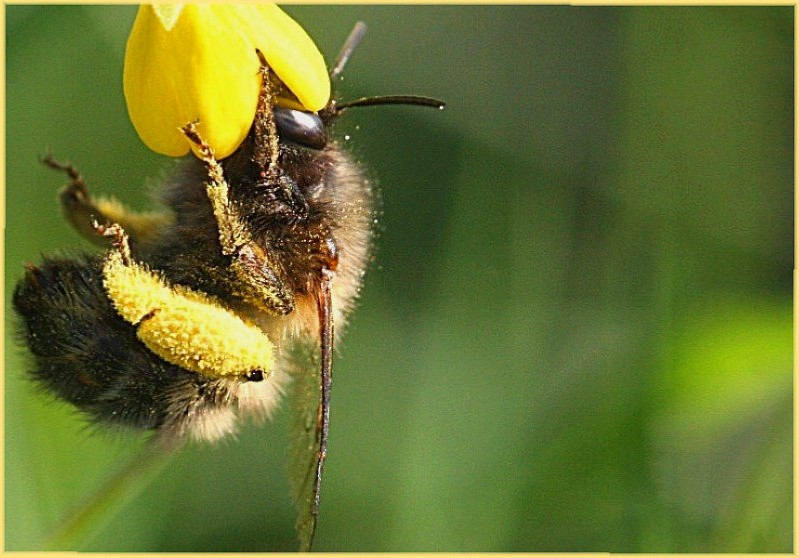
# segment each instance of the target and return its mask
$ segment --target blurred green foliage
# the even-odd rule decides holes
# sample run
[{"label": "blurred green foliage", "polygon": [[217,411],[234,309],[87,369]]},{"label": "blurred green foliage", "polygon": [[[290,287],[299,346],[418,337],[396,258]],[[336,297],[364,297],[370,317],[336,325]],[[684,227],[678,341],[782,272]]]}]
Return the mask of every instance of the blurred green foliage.
[{"label": "blurred green foliage", "polygon": [[[792,503],[793,21],[792,7],[709,7],[291,6],[287,10],[303,23],[331,61],[355,20],[363,19],[371,29],[338,85],[342,97],[402,93],[434,95],[449,101],[444,113],[410,106],[351,110],[340,130],[379,182],[383,205],[377,258],[336,360],[330,449],[316,549],[358,551],[792,552]],[[46,253],[90,249],[61,220],[54,196],[65,179],[36,163],[46,149],[80,167],[90,187],[142,208],[170,162],[144,149],[127,121],[120,83],[124,46],[135,7],[8,6],[6,12],[7,145],[6,286],[6,550],[34,550],[59,521],[142,449],[138,439],[92,432],[73,411],[37,393],[24,377],[24,352],[15,345],[8,299],[24,265]],[[293,511],[284,474],[288,419],[284,413],[268,425],[247,427],[235,441],[185,449],[101,522],[80,550],[175,551],[293,550]]]}]

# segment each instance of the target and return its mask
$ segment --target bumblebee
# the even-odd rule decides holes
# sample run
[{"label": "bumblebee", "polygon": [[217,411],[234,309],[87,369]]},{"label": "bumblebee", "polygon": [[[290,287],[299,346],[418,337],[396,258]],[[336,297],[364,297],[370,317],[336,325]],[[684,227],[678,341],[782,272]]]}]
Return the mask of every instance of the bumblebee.
[{"label": "bumblebee", "polygon": [[[286,92],[261,55],[262,84],[256,115],[248,136],[233,154],[219,161],[191,122],[181,128],[200,156],[188,156],[159,190],[162,211],[143,213],[130,211],[113,199],[92,197],[77,169],[46,156],[43,163],[67,173],[71,182],[59,193],[64,216],[82,234],[105,250],[72,258],[48,257],[39,265],[29,264],[13,295],[13,306],[21,320],[21,336],[32,354],[31,376],[37,383],[86,414],[93,423],[153,431],[156,441],[172,447],[185,440],[214,441],[234,432],[242,418],[268,418],[285,389],[292,390],[293,442],[294,497],[301,511],[298,526],[302,548],[310,548],[319,508],[319,491],[326,452],[335,326],[341,328],[355,304],[370,255],[375,216],[372,186],[359,167],[327,133],[338,117],[349,107],[374,104],[401,103],[444,107],[440,101],[424,97],[398,96],[368,98],[340,104],[334,100],[316,114],[276,105]],[[334,79],[340,73],[366,28],[358,23],[330,72]]]}]

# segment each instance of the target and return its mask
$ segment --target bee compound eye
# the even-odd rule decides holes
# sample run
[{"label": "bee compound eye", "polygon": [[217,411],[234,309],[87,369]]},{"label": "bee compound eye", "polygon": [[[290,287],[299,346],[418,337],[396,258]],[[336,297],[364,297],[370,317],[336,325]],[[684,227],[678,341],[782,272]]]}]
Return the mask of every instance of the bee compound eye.
[{"label": "bee compound eye", "polygon": [[327,138],[324,124],[322,120],[317,114],[281,107],[274,107],[273,116],[279,133],[283,138],[312,149],[323,149],[327,142]]},{"label": "bee compound eye", "polygon": [[247,372],[245,375],[245,380],[253,382],[258,382],[263,381],[264,377],[263,370],[258,369]]}]

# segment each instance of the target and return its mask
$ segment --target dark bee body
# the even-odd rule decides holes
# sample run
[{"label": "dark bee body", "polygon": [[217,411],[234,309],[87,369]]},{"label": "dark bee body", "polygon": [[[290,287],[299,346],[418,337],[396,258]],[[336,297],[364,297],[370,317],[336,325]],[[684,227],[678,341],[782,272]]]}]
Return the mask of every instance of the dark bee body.
[{"label": "dark bee body", "polygon": [[[257,248],[269,254],[269,269],[255,261],[273,281],[283,300],[281,306],[241,295],[246,291],[231,267],[231,256],[223,254],[219,230],[204,184],[209,178],[202,162],[191,156],[162,188],[161,200],[171,215],[158,234],[139,235],[129,228],[132,255],[174,285],[184,285],[206,293],[234,311],[256,322],[286,355],[292,343],[317,339],[318,330],[316,293],[322,268],[336,267],[336,280],[332,287],[333,318],[340,326],[356,298],[368,255],[372,219],[371,190],[356,167],[333,143],[318,151],[286,140],[279,143],[277,173],[265,177],[265,146],[256,126],[239,150],[221,163],[229,187],[230,205],[237,208]],[[164,361],[137,340],[135,326],[119,317],[102,286],[101,256],[85,256],[76,260],[48,259],[39,267],[31,267],[14,292],[14,307],[23,320],[23,335],[34,357],[33,377],[60,397],[70,402],[99,422],[156,430],[165,438],[215,439],[235,430],[238,414],[264,416],[272,410],[285,381],[285,357],[265,382],[211,378]]]},{"label": "dark bee body", "polygon": [[[369,255],[374,214],[371,186],[349,156],[328,140],[327,128],[348,107],[382,104],[413,104],[443,108],[441,100],[411,96],[373,97],[338,105],[333,101],[316,115],[275,105],[282,84],[274,83],[265,60],[261,56],[263,81],[258,107],[250,133],[235,153],[218,162],[192,122],[182,129],[198,157],[189,156],[159,190],[163,213],[135,214],[112,202],[91,199],[77,170],[48,159],[48,165],[66,171],[72,180],[59,197],[68,220],[80,233],[107,248],[111,237],[113,246],[103,254],[67,259],[47,259],[39,266],[30,265],[14,292],[13,304],[22,321],[21,335],[33,355],[32,377],[44,388],[89,415],[93,422],[155,431],[158,441],[215,440],[236,430],[240,417],[268,417],[291,378],[292,402],[291,485],[298,512],[297,528],[301,549],[310,550],[319,509],[320,485],[326,455],[332,374],[333,326],[341,328],[357,297]],[[329,75],[336,78],[366,29],[357,24]]]},{"label": "dark bee body", "polygon": [[[97,423],[149,429],[181,429],[181,424],[175,424],[175,418],[208,411],[222,404],[226,397],[219,382],[186,371],[157,357],[137,339],[135,328],[121,318],[111,305],[102,285],[101,261],[100,257],[84,256],[76,259],[47,259],[39,266],[29,268],[25,279],[18,285],[14,294],[14,307],[24,321],[23,336],[34,358],[31,375],[46,389],[85,412]],[[180,412],[175,394],[188,392],[199,394],[191,401],[182,400],[186,407]]]},{"label": "dark bee body", "polygon": [[[251,137],[245,145],[222,163],[230,188],[231,203],[241,208],[246,226],[258,246],[269,251],[275,282],[283,294],[282,307],[275,308],[260,299],[242,310],[261,309],[270,316],[281,315],[276,326],[281,329],[311,320],[315,332],[316,309],[311,316],[292,316],[296,311],[305,310],[314,289],[322,268],[329,264],[332,249],[339,260],[334,294],[340,295],[334,305],[342,315],[351,308],[366,262],[373,219],[371,190],[358,169],[338,147],[332,143],[322,150],[311,149],[288,142],[281,142],[278,162],[281,184],[269,183],[260,176],[264,169],[256,163],[258,146]],[[177,179],[165,184],[163,201],[174,210],[175,220],[154,243],[142,247],[142,258],[158,269],[168,268],[169,278],[175,282],[192,285],[239,307],[242,299],[235,295],[236,275],[231,271],[230,258],[222,254],[217,226],[202,183],[206,173],[199,162],[192,161],[190,165],[181,170]],[[267,333],[272,335],[275,331],[269,326]],[[261,316],[267,325],[271,319]]]}]

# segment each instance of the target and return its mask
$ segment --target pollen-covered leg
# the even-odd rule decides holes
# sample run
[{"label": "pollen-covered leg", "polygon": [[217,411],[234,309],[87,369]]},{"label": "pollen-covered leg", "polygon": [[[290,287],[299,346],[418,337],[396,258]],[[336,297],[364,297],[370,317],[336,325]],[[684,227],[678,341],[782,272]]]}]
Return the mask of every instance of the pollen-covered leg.
[{"label": "pollen-covered leg", "polygon": [[198,134],[194,123],[190,123],[182,129],[186,137],[196,145],[198,154],[206,167],[209,180],[206,184],[206,193],[211,204],[219,233],[219,239],[223,254],[232,258],[230,266],[236,276],[238,289],[234,294],[263,309],[275,314],[289,314],[294,308],[294,299],[276,271],[276,267],[269,253],[254,241],[241,215],[238,207],[229,200],[229,185],[225,179],[222,167],[216,159],[212,149]]},{"label": "pollen-covered leg", "polygon": [[168,212],[139,212],[130,210],[113,197],[92,197],[89,193],[84,180],[76,168],[70,164],[61,163],[48,154],[42,158],[42,163],[53,169],[65,172],[70,177],[70,183],[59,192],[59,200],[65,217],[75,230],[85,238],[98,245],[108,247],[108,241],[97,233],[93,225],[94,220],[106,226],[118,222],[131,236],[136,243],[145,243],[156,239],[164,227],[173,220]]},{"label": "pollen-covered leg", "polygon": [[124,231],[117,224],[109,227],[99,227],[100,232],[113,239],[115,247],[105,258],[102,271],[104,288],[115,309],[124,320],[136,327],[137,338],[154,353],[168,362],[211,378],[222,378],[245,381],[262,381],[274,367],[274,347],[264,332],[221,305],[218,301],[201,292],[178,285],[169,285],[164,278],[132,259]]},{"label": "pollen-covered leg", "polygon": [[13,306],[19,318],[18,334],[29,348],[31,355],[29,374],[39,387],[74,405],[92,417],[94,423],[153,430],[165,441],[178,441],[185,437],[197,440],[214,441],[237,430],[237,413],[265,417],[276,407],[283,385],[279,372],[267,381],[258,382],[210,378],[167,362],[145,346],[137,336],[137,330],[116,312],[103,287],[103,259],[96,256],[82,256],[75,259],[47,259],[39,265],[29,264],[13,295]]},{"label": "pollen-covered leg", "polygon": [[256,50],[258,56],[261,63],[261,88],[259,96],[259,104],[254,123],[253,130],[257,143],[268,146],[256,162],[268,172],[276,173],[277,169],[279,150],[279,136],[273,113],[273,108],[276,103],[275,87],[272,82],[272,74],[264,56],[260,50]]}]

